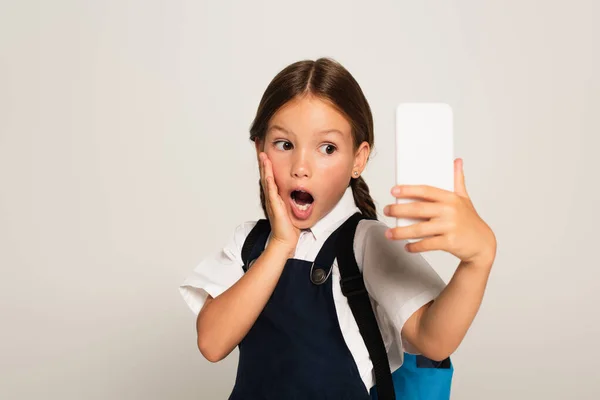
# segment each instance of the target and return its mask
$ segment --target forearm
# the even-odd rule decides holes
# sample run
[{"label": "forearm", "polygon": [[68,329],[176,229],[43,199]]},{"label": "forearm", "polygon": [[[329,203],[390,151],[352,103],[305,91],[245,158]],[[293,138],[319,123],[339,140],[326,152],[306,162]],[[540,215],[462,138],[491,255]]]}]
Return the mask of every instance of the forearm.
[{"label": "forearm", "polygon": [[464,338],[480,307],[493,261],[486,260],[471,263],[461,262],[450,281],[441,293],[423,314],[419,322],[419,335],[422,339],[423,346],[427,347],[429,354],[435,354],[438,359],[444,359],[456,350]]},{"label": "forearm", "polygon": [[201,352],[208,360],[215,362],[225,358],[239,343],[251,328],[268,301],[281,275],[284,266],[290,254],[290,250],[276,243],[270,242],[261,255],[253,264],[251,268],[233,285],[220,295],[205,304],[198,316],[197,321],[198,346]]}]

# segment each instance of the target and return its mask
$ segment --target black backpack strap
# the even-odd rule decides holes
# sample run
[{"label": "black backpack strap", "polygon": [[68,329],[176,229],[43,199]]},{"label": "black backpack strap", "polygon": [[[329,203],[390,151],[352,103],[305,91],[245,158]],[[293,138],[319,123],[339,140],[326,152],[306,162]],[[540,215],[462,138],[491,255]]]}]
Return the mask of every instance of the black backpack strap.
[{"label": "black backpack strap", "polygon": [[357,212],[344,223],[336,242],[336,255],[341,278],[341,291],[347,298],[351,309],[372,361],[374,367],[377,395],[379,400],[392,400],[396,398],[386,350],[362,275],[357,265],[354,250],[354,239],[356,227],[361,219],[371,219]]},{"label": "black backpack strap", "polygon": [[[267,219],[259,219],[245,239],[242,249],[242,257],[244,273],[249,269],[249,263],[256,257],[252,257],[255,244],[262,243],[263,247],[266,242],[267,237],[271,230],[270,223]],[[258,256],[262,252],[263,248],[258,251]]]}]

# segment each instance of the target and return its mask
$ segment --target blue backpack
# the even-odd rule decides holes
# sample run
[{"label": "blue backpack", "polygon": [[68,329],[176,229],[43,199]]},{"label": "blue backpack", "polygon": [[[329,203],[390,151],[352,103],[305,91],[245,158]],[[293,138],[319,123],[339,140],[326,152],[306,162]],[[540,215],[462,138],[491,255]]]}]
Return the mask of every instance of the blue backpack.
[{"label": "blue backpack", "polygon": [[[360,219],[372,219],[358,212],[347,219],[333,234],[336,234],[336,255],[341,278],[340,282],[342,292],[347,298],[350,307],[366,346],[373,364],[376,385],[370,389],[371,400],[450,400],[451,385],[454,368],[450,358],[438,362],[421,355],[414,355],[405,352],[402,366],[394,371],[390,371],[386,350],[362,275],[356,263],[353,247],[355,231]],[[242,250],[242,261],[248,266],[250,253],[256,239],[262,232],[270,229],[269,221],[265,219],[260,219],[245,240]]]}]

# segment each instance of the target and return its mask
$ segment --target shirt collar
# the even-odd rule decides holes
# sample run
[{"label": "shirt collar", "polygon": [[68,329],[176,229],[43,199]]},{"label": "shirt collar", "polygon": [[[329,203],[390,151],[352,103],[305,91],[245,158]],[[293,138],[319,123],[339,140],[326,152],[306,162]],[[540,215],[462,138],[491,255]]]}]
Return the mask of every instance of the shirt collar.
[{"label": "shirt collar", "polygon": [[331,211],[314,224],[310,229],[316,241],[317,240],[323,239],[340,226],[347,219],[356,212],[360,212],[360,209],[355,205],[352,189],[349,185],[341,198]]}]

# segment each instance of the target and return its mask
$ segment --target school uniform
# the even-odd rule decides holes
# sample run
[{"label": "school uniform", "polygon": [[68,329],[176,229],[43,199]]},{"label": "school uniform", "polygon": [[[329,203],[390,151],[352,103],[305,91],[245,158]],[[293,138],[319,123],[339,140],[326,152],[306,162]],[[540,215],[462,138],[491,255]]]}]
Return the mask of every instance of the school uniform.
[{"label": "school uniform", "polygon": [[[272,296],[254,325],[240,344],[240,363],[231,399],[250,398],[254,395],[269,398],[267,393],[284,393],[291,398],[327,398],[368,399],[368,392],[375,384],[372,362],[347,300],[340,289],[340,275],[330,235],[355,213],[360,211],[354,202],[352,190],[349,186],[343,196],[333,209],[312,227],[301,232],[293,258],[288,259]],[[387,352],[390,368],[393,372],[402,365],[404,352],[418,354],[400,334],[405,321],[423,305],[436,298],[446,285],[420,253],[408,253],[404,248],[406,240],[389,240],[383,235],[388,226],[382,221],[363,219],[357,225],[354,240],[354,254],[364,279]],[[241,253],[245,239],[257,221],[249,221],[238,225],[225,246],[201,261],[179,287],[181,295],[196,316],[210,293],[213,299],[229,288],[245,273]],[[325,283],[317,285],[310,278],[315,265],[328,265]],[[251,259],[256,258],[269,242],[270,235],[255,243]]]}]

